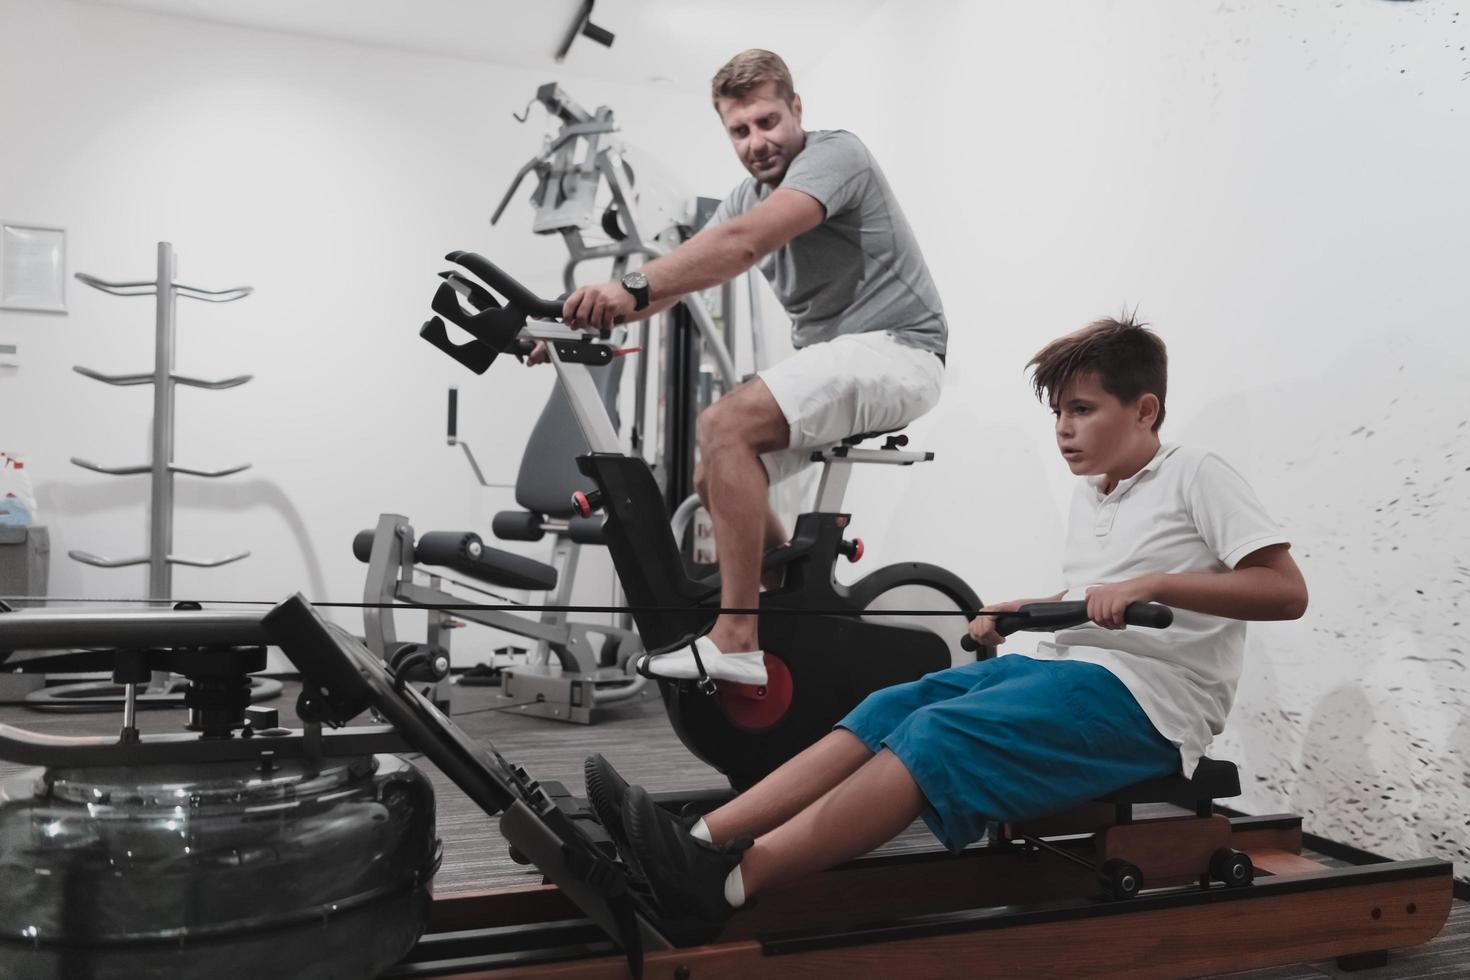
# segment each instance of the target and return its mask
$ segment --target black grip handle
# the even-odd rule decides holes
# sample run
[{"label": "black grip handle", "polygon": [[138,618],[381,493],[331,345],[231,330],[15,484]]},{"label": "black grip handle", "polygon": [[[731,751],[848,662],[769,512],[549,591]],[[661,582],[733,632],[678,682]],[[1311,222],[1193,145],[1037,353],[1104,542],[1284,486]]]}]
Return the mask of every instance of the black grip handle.
[{"label": "black grip handle", "polygon": [[449,442],[452,446],[457,438],[457,414],[458,392],[457,386],[449,386],[448,394],[447,437]]},{"label": "black grip handle", "polygon": [[[1018,631],[1052,631],[1078,626],[1090,621],[1087,611],[1087,602],[1078,601],[1030,603],[1013,612],[994,613],[996,633],[1005,636]],[[1173,609],[1159,604],[1134,602],[1125,609],[1124,622],[1128,625],[1162,629],[1173,623]],[[979,647],[967,633],[961,640],[961,648],[971,652]]]},{"label": "black grip handle", "polygon": [[513,305],[525,313],[538,318],[558,320],[562,317],[562,302],[540,298],[487,259],[476,253],[464,251],[456,251],[448,254],[445,258],[471,271],[483,282],[501,294]]},{"label": "black grip handle", "polygon": [[581,34],[593,41],[606,47],[610,47],[615,39],[614,33],[606,29],[587,21],[582,28]]},{"label": "black grip handle", "polygon": [[[558,321],[563,319],[565,297],[554,299],[545,299],[537,296],[503,270],[479,254],[466,251],[448,252],[447,259],[471,271],[483,282],[502,295],[507,301],[507,305],[530,317]],[[482,310],[487,306],[486,297],[477,297],[475,288],[471,288],[471,297]],[[620,324],[626,322],[626,317],[614,317],[614,323]]]},{"label": "black grip handle", "polygon": [[354,555],[359,561],[366,563],[370,561],[373,542],[375,535],[375,529],[366,529],[357,533],[353,540],[352,550]]},{"label": "black grip handle", "polygon": [[542,514],[521,510],[497,512],[492,519],[492,532],[496,538],[504,540],[535,541],[541,540],[545,534],[543,527],[546,518]]},{"label": "black grip handle", "polygon": [[456,567],[467,561],[472,563],[480,558],[483,548],[482,541],[478,535],[472,532],[442,531],[431,531],[420,535],[415,546],[415,561],[423,564]]}]

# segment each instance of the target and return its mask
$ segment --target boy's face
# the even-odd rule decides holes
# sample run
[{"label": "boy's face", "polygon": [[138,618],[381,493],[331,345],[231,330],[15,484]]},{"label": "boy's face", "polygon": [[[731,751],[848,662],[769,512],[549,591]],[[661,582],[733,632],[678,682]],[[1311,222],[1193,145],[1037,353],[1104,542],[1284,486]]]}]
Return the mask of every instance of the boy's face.
[{"label": "boy's face", "polygon": [[779,184],[794,157],[804,148],[805,136],[801,126],[801,102],[799,96],[794,96],[790,105],[777,94],[775,82],[765,82],[740,99],[722,97],[717,100],[717,110],[732,145],[742,164],[757,181],[770,185]]},{"label": "boy's face", "polygon": [[1058,446],[1072,473],[1079,476],[1108,475],[1125,478],[1148,461],[1157,447],[1157,435],[1151,430],[1158,413],[1158,398],[1148,392],[1130,404],[1125,404],[1104,389],[1096,372],[1086,372],[1077,376],[1069,386],[1054,397],[1052,403]]}]

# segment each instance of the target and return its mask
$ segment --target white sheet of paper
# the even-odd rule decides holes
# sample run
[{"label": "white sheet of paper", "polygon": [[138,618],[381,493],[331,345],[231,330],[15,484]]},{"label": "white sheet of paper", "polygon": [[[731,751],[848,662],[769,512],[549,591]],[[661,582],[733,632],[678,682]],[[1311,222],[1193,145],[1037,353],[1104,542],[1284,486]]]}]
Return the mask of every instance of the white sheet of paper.
[{"label": "white sheet of paper", "polygon": [[5,224],[0,229],[0,308],[65,313],[65,232],[61,229]]}]

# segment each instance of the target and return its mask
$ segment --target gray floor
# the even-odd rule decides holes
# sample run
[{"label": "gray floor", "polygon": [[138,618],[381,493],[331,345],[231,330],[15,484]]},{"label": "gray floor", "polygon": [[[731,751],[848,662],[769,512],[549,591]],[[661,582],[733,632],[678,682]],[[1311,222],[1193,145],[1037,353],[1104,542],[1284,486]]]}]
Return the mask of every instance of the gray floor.
[{"label": "gray floor", "polygon": [[[600,725],[585,727],[550,722],[495,708],[493,690],[454,687],[453,712],[460,726],[472,736],[491,739],[496,749],[542,781],[560,780],[579,793],[582,760],[591,750],[603,753],[631,780],[655,791],[695,790],[723,784],[715,772],[688,755],[672,733],[656,696],[617,708]],[[438,794],[438,820],[445,860],[435,885],[438,894],[535,881],[537,875],[510,861],[494,823],[438,772],[429,766]],[[1290,980],[1328,976],[1373,978],[1470,977],[1470,904],[1456,901],[1448,926],[1435,941],[1414,951],[1394,954],[1387,968],[1348,974],[1327,963],[1272,969],[1234,975],[1252,980]],[[111,733],[120,721],[113,716],[41,714],[13,705],[0,705],[0,722],[54,735]],[[894,853],[932,848],[935,843],[919,823],[882,850]],[[181,730],[182,712],[154,711],[139,716],[144,732]],[[280,711],[283,724],[294,724],[294,691],[289,684],[286,696],[270,703]],[[0,777],[21,768],[0,761]]]}]

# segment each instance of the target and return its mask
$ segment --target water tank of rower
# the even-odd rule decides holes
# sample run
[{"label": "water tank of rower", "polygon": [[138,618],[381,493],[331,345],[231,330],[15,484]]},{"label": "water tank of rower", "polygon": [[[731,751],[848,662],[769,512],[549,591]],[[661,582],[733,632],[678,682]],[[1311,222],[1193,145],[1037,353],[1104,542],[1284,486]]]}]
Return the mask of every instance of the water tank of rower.
[{"label": "water tank of rower", "polygon": [[0,782],[0,977],[45,980],[115,980],[149,977],[259,978],[264,977],[361,978],[374,976],[402,958],[424,930],[438,858],[432,786],[417,768],[392,756],[328,759],[316,770],[297,760],[196,765],[30,770]]}]

